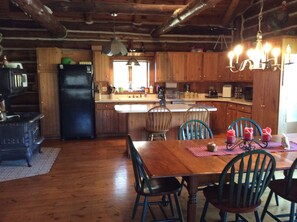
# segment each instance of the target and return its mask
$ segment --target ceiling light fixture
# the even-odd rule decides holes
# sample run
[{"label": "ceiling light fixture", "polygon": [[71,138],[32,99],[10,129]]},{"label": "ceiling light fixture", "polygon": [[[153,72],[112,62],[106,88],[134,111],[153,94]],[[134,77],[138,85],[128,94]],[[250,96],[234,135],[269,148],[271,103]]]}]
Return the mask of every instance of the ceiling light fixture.
[{"label": "ceiling light fixture", "polygon": [[[265,1],[261,0],[260,10],[258,18],[258,30],[256,38],[256,47],[254,48],[248,49],[247,54],[248,58],[239,63],[239,57],[243,51],[243,47],[241,45],[237,45],[233,51],[228,52],[229,62],[229,66],[226,68],[229,68],[231,72],[236,72],[243,71],[247,66],[251,70],[260,69],[264,70],[266,69],[270,69],[274,71],[281,69],[281,65],[278,62],[278,58],[281,52],[280,48],[276,48],[270,49],[272,48],[270,44],[266,42],[263,47],[262,42],[262,37],[261,24],[263,17],[263,5]],[[290,56],[291,50],[290,46],[288,45],[286,50],[288,62],[284,65],[291,64],[290,60]],[[270,50],[273,58],[269,58]]]},{"label": "ceiling light fixture", "polygon": [[129,66],[140,66],[139,62],[133,57],[129,59],[126,65]]},{"label": "ceiling light fixture", "polygon": [[126,65],[129,66],[140,66],[140,65],[136,58],[133,57],[133,55],[136,50],[134,49],[130,49],[130,51],[132,54],[132,56],[128,61]]},{"label": "ceiling light fixture", "polygon": [[109,43],[105,44],[102,48],[102,54],[105,54],[109,56],[123,56],[127,55],[128,52],[126,46],[122,43],[121,43],[119,38],[115,36],[115,23],[114,19],[117,15],[117,13],[111,13],[111,15],[113,18],[113,28],[114,36]]}]

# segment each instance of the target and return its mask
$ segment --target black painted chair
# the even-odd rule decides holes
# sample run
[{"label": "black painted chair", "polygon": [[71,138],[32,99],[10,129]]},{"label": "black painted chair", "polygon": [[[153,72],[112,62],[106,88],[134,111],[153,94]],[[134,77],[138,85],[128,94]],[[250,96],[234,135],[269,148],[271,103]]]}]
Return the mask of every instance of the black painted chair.
[{"label": "black painted chair", "polygon": [[252,127],[253,129],[253,135],[256,136],[261,136],[262,134],[262,130],[258,123],[253,120],[249,118],[242,117],[235,120],[229,125],[228,129],[234,129],[235,131],[235,136],[238,137],[244,137],[244,128],[247,127]]},{"label": "black painted chair", "polygon": [[255,150],[247,152],[238,155],[231,160],[222,171],[218,185],[210,186],[203,189],[203,192],[206,199],[203,211],[201,217],[201,221],[204,222],[209,203],[220,210],[221,221],[227,221],[227,213],[234,213],[236,216],[236,221],[240,219],[247,221],[242,215],[244,213],[254,212],[255,217],[255,221],[260,222],[261,220],[259,216],[258,209],[261,204],[261,197],[272,178],[275,170],[276,163],[274,157],[269,153],[263,150]]},{"label": "black painted chair", "polygon": [[180,140],[185,140],[202,139],[206,139],[213,138],[213,134],[211,129],[209,127],[204,121],[198,120],[190,120],[185,122],[180,126],[178,136],[179,141]]},{"label": "black painted chair", "polygon": [[[160,221],[184,221],[183,216],[179,202],[178,194],[181,188],[181,185],[177,179],[173,177],[165,178],[149,178],[145,170],[141,159],[138,153],[133,144],[132,140],[130,136],[128,136],[128,143],[131,155],[134,173],[135,181],[135,190],[137,194],[134,206],[133,208],[132,219],[134,219],[137,211],[138,206],[143,206],[142,212],[142,216],[141,221],[144,222],[146,221],[147,210],[149,209],[151,213],[154,220]],[[151,205],[158,205],[165,219],[159,219],[157,220],[155,214],[152,209]],[[175,201],[176,209],[178,215],[175,215],[173,206],[172,201],[172,195]],[[164,207],[168,206],[170,207],[171,216],[167,215]],[[160,196],[160,200],[158,202],[155,197],[153,201],[149,201],[149,198]],[[140,202],[141,195],[144,197],[144,201]]]},{"label": "black painted chair", "polygon": [[[265,205],[262,213],[261,218],[263,220],[266,214],[266,213],[271,216],[274,220],[279,221],[280,221],[279,217],[280,218],[288,217],[290,222],[296,221],[297,220],[295,210],[295,206],[297,202],[297,179],[296,174],[294,177],[294,173],[297,166],[297,159],[295,159],[287,175],[282,179],[277,179],[271,182],[268,186],[271,190],[269,194]],[[273,215],[268,209],[273,193],[291,202],[290,212],[288,213]]]}]

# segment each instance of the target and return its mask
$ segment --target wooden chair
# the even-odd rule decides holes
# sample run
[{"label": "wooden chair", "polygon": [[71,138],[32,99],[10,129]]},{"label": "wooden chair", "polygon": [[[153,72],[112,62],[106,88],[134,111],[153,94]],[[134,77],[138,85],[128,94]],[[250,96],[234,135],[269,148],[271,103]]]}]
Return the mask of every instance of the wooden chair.
[{"label": "wooden chair", "polygon": [[[297,180],[296,173],[294,177],[294,172],[297,166],[297,159],[295,159],[287,175],[282,179],[278,179],[271,181],[269,185],[268,186],[271,190],[269,194],[261,216],[261,220],[263,220],[267,212],[274,220],[279,221],[280,221],[279,218],[285,217],[289,217],[289,221],[291,222],[296,221],[295,205],[297,202]],[[268,209],[273,193],[291,202],[290,213],[281,214],[273,215]]]},{"label": "wooden chair", "polygon": [[206,199],[203,211],[201,217],[201,221],[205,221],[206,214],[209,203],[220,210],[221,221],[227,221],[227,213],[235,213],[237,222],[239,218],[246,221],[241,214],[244,213],[254,212],[256,222],[261,222],[261,220],[257,209],[261,206],[261,197],[272,178],[275,170],[276,164],[274,157],[269,153],[263,150],[255,150],[247,152],[238,155],[231,160],[222,171],[218,185],[210,186],[203,189],[203,192]]},{"label": "wooden chair", "polygon": [[209,112],[207,108],[205,106],[201,105],[193,105],[195,106],[191,106],[186,112],[184,116],[184,120],[183,121],[185,122],[189,120],[201,120],[206,123],[209,124]]},{"label": "wooden chair", "polygon": [[[253,127],[253,135],[256,136],[261,136],[262,134],[262,130],[259,124],[253,120],[248,118],[242,117],[233,121],[228,128],[229,129],[234,129],[235,131],[236,137],[243,137],[244,135],[244,128],[247,127]],[[275,201],[277,206],[279,206],[278,196],[276,194],[275,196]],[[275,176],[273,176],[273,180],[275,180]]]},{"label": "wooden chair", "polygon": [[[178,135],[178,140],[183,140],[204,139],[213,138],[213,134],[212,131],[206,123],[200,120],[191,120],[184,122],[180,127]],[[183,186],[187,187],[186,183],[185,185],[185,181],[182,177],[181,184],[183,188]],[[180,196],[181,192],[181,190],[179,193]]]},{"label": "wooden chair", "polygon": [[247,127],[252,127],[253,129],[253,135],[256,136],[261,136],[262,134],[262,130],[258,123],[257,123],[253,120],[248,118],[242,117],[235,120],[229,125],[228,129],[234,129],[235,131],[236,137],[243,137],[244,135],[244,128]]},{"label": "wooden chair", "polygon": [[[149,209],[155,221],[156,219],[155,215],[152,210],[152,205],[158,205],[160,208],[164,216],[164,221],[173,221],[175,220],[180,221],[184,221],[183,215],[181,209],[178,197],[178,193],[181,189],[181,185],[177,179],[173,177],[165,178],[149,178],[143,166],[142,161],[138,153],[133,144],[131,137],[128,134],[128,143],[131,154],[135,180],[135,190],[137,194],[134,206],[133,208],[132,219],[134,219],[137,211],[138,206],[143,206],[142,215],[142,222],[146,221],[147,209]],[[175,217],[171,196],[173,196],[175,201],[176,209],[179,217]],[[169,217],[164,210],[164,206],[170,206],[171,216]],[[154,201],[149,202],[149,197],[153,197],[157,197],[158,195],[160,198],[159,202],[154,198]],[[140,198],[142,196],[144,197],[144,201],[140,203]],[[157,221],[163,221],[162,219]],[[168,200],[165,199],[168,198]]]},{"label": "wooden chair", "polygon": [[204,139],[213,138],[213,134],[211,129],[209,127],[204,121],[200,120],[189,120],[182,124],[179,129],[178,138],[180,140],[185,140],[200,139]]},{"label": "wooden chair", "polygon": [[170,128],[172,118],[172,114],[170,110],[165,106],[157,106],[150,109],[147,114],[146,123],[146,130],[148,133],[148,140],[153,140],[158,137],[162,140],[167,140],[166,137],[166,133]]}]

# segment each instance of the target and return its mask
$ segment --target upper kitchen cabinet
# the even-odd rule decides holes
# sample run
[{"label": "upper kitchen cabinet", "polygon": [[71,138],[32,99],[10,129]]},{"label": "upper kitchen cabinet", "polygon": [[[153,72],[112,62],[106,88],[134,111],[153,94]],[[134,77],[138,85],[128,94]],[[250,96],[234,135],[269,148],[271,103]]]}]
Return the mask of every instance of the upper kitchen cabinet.
[{"label": "upper kitchen cabinet", "polygon": [[93,58],[94,73],[94,77],[95,81],[104,81],[111,82],[110,79],[110,57],[101,53],[102,46],[92,46]]},{"label": "upper kitchen cabinet", "polygon": [[222,82],[226,82],[230,81],[230,76],[231,72],[228,67],[227,69],[228,63],[228,52],[218,52],[218,58],[217,75],[217,81]]},{"label": "upper kitchen cabinet", "polygon": [[169,63],[169,59],[168,52],[157,52],[155,57],[156,73],[156,78],[155,76],[156,82],[164,82],[168,80],[170,80],[173,78],[169,75],[172,73],[168,64]]},{"label": "upper kitchen cabinet", "polygon": [[199,81],[202,71],[202,65],[203,53],[197,52],[199,53],[195,53],[190,52],[186,53],[186,66],[185,81],[190,82]]},{"label": "upper kitchen cabinet", "polygon": [[186,57],[186,53],[182,52],[157,52],[156,55],[156,82],[175,81],[179,82],[180,81],[185,81],[185,77]]},{"label": "upper kitchen cabinet", "polygon": [[215,81],[217,80],[218,62],[219,54],[215,52],[205,52],[204,54],[203,52],[203,57],[202,72],[200,76],[200,80],[207,81]]},{"label": "upper kitchen cabinet", "polygon": [[36,48],[37,60],[37,71],[39,87],[39,102],[40,112],[45,115],[41,120],[41,133],[43,137],[50,138],[60,138],[59,111],[58,84],[57,65],[60,63],[62,56],[61,50],[57,48]]}]

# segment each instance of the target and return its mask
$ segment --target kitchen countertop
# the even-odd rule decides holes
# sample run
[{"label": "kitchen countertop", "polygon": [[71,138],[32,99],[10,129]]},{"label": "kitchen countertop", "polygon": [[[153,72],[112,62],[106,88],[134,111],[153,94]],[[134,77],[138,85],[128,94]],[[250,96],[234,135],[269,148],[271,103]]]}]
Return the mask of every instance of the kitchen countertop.
[{"label": "kitchen countertop", "polygon": [[[227,98],[220,97],[216,98],[201,98],[181,99],[168,99],[166,100],[167,104],[170,103],[177,103],[204,102],[229,102],[237,104],[246,105],[252,105],[252,103],[251,101],[247,101],[243,99]],[[116,98],[112,99],[104,98],[103,99],[94,101],[97,103],[128,103],[137,103],[155,102],[156,103],[160,101],[159,99],[155,98]]]},{"label": "kitchen countertop", "polygon": [[[127,105],[115,105],[115,110],[120,113],[147,113],[148,110],[156,106],[152,104],[147,105],[145,104],[135,104],[130,105],[126,104]],[[166,107],[172,112],[185,112],[189,109],[191,105],[189,104],[166,104]],[[217,109],[216,107],[208,106],[204,106],[210,111],[217,111]]]}]

